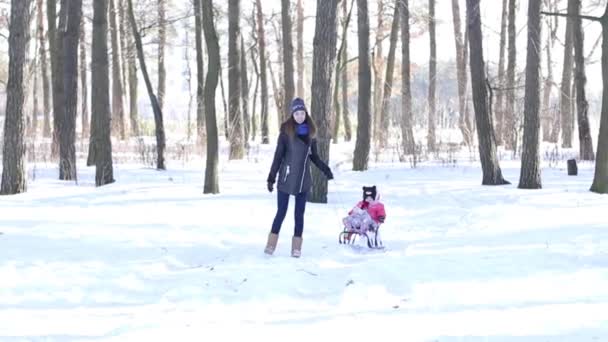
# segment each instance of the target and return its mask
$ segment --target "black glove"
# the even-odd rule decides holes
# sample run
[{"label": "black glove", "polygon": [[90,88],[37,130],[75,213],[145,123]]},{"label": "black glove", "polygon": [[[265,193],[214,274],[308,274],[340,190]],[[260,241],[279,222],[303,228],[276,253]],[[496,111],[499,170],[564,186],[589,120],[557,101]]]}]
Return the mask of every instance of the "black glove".
[{"label": "black glove", "polygon": [[385,221],[385,216],[380,216],[378,219],[378,220],[380,223],[384,223]]},{"label": "black glove", "polygon": [[328,180],[333,180],[334,178],[333,174],[331,170],[331,169],[328,168],[325,173],[326,176]]},{"label": "black glove", "polygon": [[267,182],[267,187],[268,191],[272,193],[273,191],[273,185],[274,183],[270,181]]}]

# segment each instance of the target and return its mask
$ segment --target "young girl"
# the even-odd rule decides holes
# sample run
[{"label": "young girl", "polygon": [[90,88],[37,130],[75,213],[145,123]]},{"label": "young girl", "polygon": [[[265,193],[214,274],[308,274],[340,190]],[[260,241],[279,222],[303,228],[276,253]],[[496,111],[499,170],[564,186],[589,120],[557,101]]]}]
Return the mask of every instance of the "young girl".
[{"label": "young girl", "polygon": [[291,255],[296,258],[301,256],[302,237],[304,221],[304,214],[307,196],[311,186],[310,161],[316,165],[329,179],[333,179],[333,175],[330,169],[318,156],[315,135],[316,128],[314,122],[307,112],[304,102],[301,98],[295,98],[291,105],[291,116],[281,126],[273,162],[267,180],[267,188],[271,193],[278,174],[277,197],[277,210],[267,242],[265,249],[265,254],[273,254],[276,247],[281,226],[287,211],[290,195],[295,196],[295,208],[294,213],[295,223],[294,234],[292,238],[292,248]]},{"label": "young girl", "polygon": [[[357,232],[361,234],[367,234],[368,231],[376,231],[381,223],[384,223],[386,216],[384,205],[379,201],[376,186],[370,187],[363,187],[363,200],[357,203],[343,220],[345,228],[350,232]],[[350,234],[348,234],[346,238],[350,239]]]}]

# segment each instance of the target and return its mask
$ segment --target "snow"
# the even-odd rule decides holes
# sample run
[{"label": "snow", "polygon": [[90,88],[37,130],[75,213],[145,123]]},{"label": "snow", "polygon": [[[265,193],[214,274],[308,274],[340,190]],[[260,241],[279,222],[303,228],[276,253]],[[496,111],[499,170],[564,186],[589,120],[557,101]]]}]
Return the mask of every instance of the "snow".
[{"label": "snow", "polygon": [[[303,341],[334,339],[408,341],[608,341],[608,236],[604,209],[608,211],[608,197],[588,192],[594,172],[591,163],[579,163],[579,176],[567,176],[565,160],[550,168],[544,161],[542,190],[518,190],[519,161],[502,161],[503,173],[514,185],[482,187],[479,162],[469,160],[470,152],[449,165],[426,160],[412,169],[409,163],[385,162],[371,163],[367,172],[350,172],[351,144],[332,145],[332,167],[337,180],[329,183],[329,204],[307,204],[302,258],[290,258],[290,238],[293,231],[293,198],[274,256],[264,255],[263,248],[275,212],[276,194],[268,194],[265,184],[273,146],[262,146],[247,161],[221,161],[220,195],[202,195],[204,160],[169,165],[169,171],[161,172],[135,164],[115,164],[116,184],[94,188],[94,169],[79,165],[79,183],[55,181],[57,172],[53,164],[29,165],[30,184],[26,194],[0,197],[0,341],[63,341],[86,340],[121,341],[160,340],[188,341],[252,339]],[[386,251],[375,251],[337,244],[341,217],[360,199],[361,186],[377,184],[389,216],[381,229]]]}]

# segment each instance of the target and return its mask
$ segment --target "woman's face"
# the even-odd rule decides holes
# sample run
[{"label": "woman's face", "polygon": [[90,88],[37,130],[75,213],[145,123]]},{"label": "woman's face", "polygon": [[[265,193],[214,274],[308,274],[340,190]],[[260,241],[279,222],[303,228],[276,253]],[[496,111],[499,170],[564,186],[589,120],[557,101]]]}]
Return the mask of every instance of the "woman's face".
[{"label": "woman's face", "polygon": [[294,120],[299,124],[301,124],[305,121],[306,117],[306,112],[303,110],[299,110],[295,112],[294,111],[293,116]]}]

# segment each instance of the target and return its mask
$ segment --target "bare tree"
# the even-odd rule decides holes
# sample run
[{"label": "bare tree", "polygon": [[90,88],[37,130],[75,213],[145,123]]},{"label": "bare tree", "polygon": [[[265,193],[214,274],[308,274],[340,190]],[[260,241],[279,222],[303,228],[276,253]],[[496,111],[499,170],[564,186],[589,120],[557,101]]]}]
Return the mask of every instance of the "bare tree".
[{"label": "bare tree", "polygon": [[357,134],[353,162],[353,171],[362,171],[367,170],[368,166],[370,146],[370,137],[371,129],[370,125],[371,117],[371,108],[370,104],[371,96],[371,77],[369,49],[369,31],[368,0],[357,0],[358,9],[357,28],[358,26],[359,60],[358,109],[358,121]]},{"label": "bare tree", "polygon": [[304,13],[303,0],[297,0],[296,10],[297,16],[296,22],[297,42],[297,57],[296,55],[297,63],[297,73],[298,77],[297,82],[297,90],[296,94],[298,97],[305,98],[304,81],[305,70],[304,59],[303,29],[304,25]]},{"label": "bare tree", "polygon": [[240,25],[240,0],[229,0],[229,15],[228,48],[229,108],[229,136],[230,146],[229,159],[242,159],[244,156],[243,122],[241,108],[241,85],[240,56],[241,52],[239,47]]},{"label": "bare tree", "polygon": [[27,186],[25,148],[24,134],[25,136],[24,93],[24,72],[29,39],[30,7],[30,0],[11,0],[9,32],[9,75],[7,87],[6,114],[4,125],[3,168],[0,190],[0,195],[8,195],[26,192]]},{"label": "bare tree", "polygon": [[166,0],[157,0],[158,26],[158,88],[157,86],[158,102],[162,111],[164,107],[164,99],[166,88],[166,77],[165,58],[166,34]]},{"label": "bare tree", "polygon": [[[66,94],[78,94],[78,47],[80,35],[80,26],[82,14],[82,0],[72,0],[62,5],[67,6],[65,14],[66,16],[66,26],[61,26],[63,32],[62,36],[63,84],[63,89]],[[77,180],[76,167],[76,153],[75,149],[76,121],[78,103],[77,96],[65,96],[61,122],[59,126],[60,130],[60,150],[59,173],[59,179],[64,180]]]},{"label": "bare tree", "polygon": [[[47,0],[47,29],[49,44],[49,48],[51,63],[51,71],[53,115],[53,128],[51,153],[53,157],[57,157],[59,152],[59,135],[61,122],[65,104],[64,100],[63,79],[63,59],[61,58],[62,32],[57,30],[57,9],[56,0]],[[59,13],[60,19],[60,26],[63,27],[61,20],[62,17],[65,17],[65,5]]]},{"label": "bare tree", "polygon": [[[341,91],[342,95],[342,116],[344,125],[345,135],[345,141],[350,142],[352,138],[352,127],[350,119],[350,115],[348,105],[348,71],[347,62],[348,58],[347,45],[347,39],[344,39],[344,47],[339,57],[341,60],[341,75],[342,79],[341,83],[342,87]],[[347,2],[348,1],[344,0],[342,8],[343,12],[343,17],[347,18]],[[343,32],[347,32],[350,19],[350,14],[348,14],[349,19],[344,22]],[[351,5],[351,11],[353,6],[355,0],[352,0]]]},{"label": "bare tree", "polygon": [[256,0],[257,16],[257,21],[258,37],[257,35],[259,50],[259,59],[260,67],[259,67],[261,87],[260,104],[261,105],[260,112],[260,116],[262,140],[262,144],[269,144],[269,129],[268,106],[268,92],[266,46],[263,13],[261,4],[261,0]]},{"label": "bare tree", "polygon": [[109,67],[108,48],[108,0],[95,0],[93,4],[94,15],[93,19],[92,50],[91,56],[92,60],[91,75],[91,82],[95,85],[92,89],[91,131],[89,155],[89,163],[92,160],[96,167],[95,180],[97,186],[102,186],[114,182],[113,173],[112,152],[110,106]]},{"label": "bare tree", "polygon": [[120,61],[120,55],[117,18],[118,16],[118,10],[115,5],[116,0],[109,0],[109,10],[111,14],[109,20],[111,35],[112,59],[112,124],[113,132],[122,140],[126,139],[126,135],[123,98],[123,88]]},{"label": "bare tree", "polygon": [[89,124],[88,88],[87,65],[86,41],[85,24],[85,20],[84,15],[81,20],[80,39],[79,47],[80,49],[80,74],[81,102],[81,120],[82,126],[81,139],[85,139],[89,136],[90,122]]},{"label": "bare tree", "polygon": [[156,129],[157,155],[157,169],[162,170],[166,169],[164,157],[165,143],[165,135],[162,110],[153,89],[151,81],[148,73],[144,56],[143,47],[140,34],[138,30],[134,14],[132,0],[127,0],[129,20],[135,42],[137,54],[149,97],[153,109]]},{"label": "bare tree", "polygon": [[382,77],[382,71],[384,68],[384,54],[383,50],[384,32],[384,16],[385,0],[376,0],[377,8],[377,26],[375,34],[376,39],[375,40],[374,50],[372,53],[372,59],[371,63],[373,80],[372,96],[372,114],[371,121],[373,126],[372,135],[374,141],[378,142],[379,131],[380,127],[380,115],[382,96],[382,86],[383,82]]},{"label": "bare tree", "polygon": [[464,143],[469,146],[473,146],[472,128],[468,117],[467,96],[467,87],[468,79],[466,71],[467,71],[467,59],[466,57],[468,46],[466,42],[467,37],[463,37],[461,27],[459,0],[452,0],[452,11],[454,31],[456,54],[457,79],[458,85],[459,113],[459,128],[463,137]]},{"label": "bare tree", "polygon": [[568,12],[573,14],[573,36],[575,68],[575,78],[577,94],[576,96],[578,129],[579,133],[579,152],[581,160],[594,160],[593,147],[588,116],[588,105],[585,88],[586,82],[584,47],[584,33],[582,27],[582,20],[580,17],[581,0],[569,0],[568,5]]},{"label": "bare tree", "polygon": [[247,148],[251,129],[250,125],[249,112],[249,83],[247,70],[246,55],[246,51],[244,43],[244,39],[241,34],[240,45],[240,60],[241,82],[241,94],[242,114],[243,118],[244,138],[244,143]]},{"label": "bare tree", "polygon": [[401,95],[402,100],[401,119],[402,148],[403,154],[410,154],[415,152],[415,142],[413,134],[413,125],[411,83],[410,56],[410,36],[409,13],[409,0],[400,0],[401,12],[401,29],[402,63],[402,71],[401,76],[402,80]]},{"label": "bare tree", "polygon": [[51,104],[50,102],[49,87],[48,66],[46,48],[46,40],[44,32],[44,21],[43,0],[37,0],[37,5],[38,9],[37,16],[37,38],[39,42],[38,48],[39,48],[38,54],[40,61],[40,68],[42,77],[43,107],[44,116],[42,133],[43,137],[51,137],[50,114],[51,110],[50,108]]},{"label": "bare tree", "polygon": [[382,94],[382,104],[380,112],[380,132],[382,132],[379,137],[380,145],[383,149],[386,145],[388,140],[389,124],[389,104],[392,93],[395,58],[397,42],[399,37],[399,24],[400,20],[399,13],[399,6],[395,4],[391,27],[389,51],[387,61],[384,88]]},{"label": "bare tree", "polygon": [[502,7],[501,24],[500,35],[500,47],[498,73],[498,85],[499,89],[497,92],[497,97],[495,106],[496,134],[497,145],[501,145],[503,143],[504,117],[505,106],[504,102],[505,94],[504,90],[505,68],[506,37],[508,12],[508,0],[502,0]]},{"label": "bare tree", "polygon": [[220,68],[220,51],[217,34],[214,25],[212,0],[202,0],[202,11],[203,15],[202,22],[208,54],[208,61],[207,74],[204,87],[205,114],[207,139],[207,147],[206,164],[204,186],[204,194],[215,194],[219,193],[218,170],[219,159],[218,140],[218,133],[216,117],[215,95],[217,87]]},{"label": "bare tree", "polygon": [[[126,20],[125,23],[127,34],[125,34],[126,46],[128,82],[129,89],[128,93],[129,103],[129,111],[130,133],[131,135],[135,136],[139,135],[138,100],[138,88],[137,65],[136,63],[137,55],[134,42],[133,34],[127,32],[133,32],[133,28],[131,26],[130,20]],[[128,19],[128,4],[124,8],[120,9],[125,12],[123,16]]]},{"label": "bare tree", "polygon": [[428,26],[429,24],[430,47],[429,70],[429,77],[428,100],[429,107],[428,124],[427,146],[429,151],[435,151],[436,147],[436,89],[437,67],[436,36],[435,9],[435,0],[429,0],[429,19]]},{"label": "bare tree", "polygon": [[196,61],[197,67],[197,134],[197,138],[200,144],[202,142],[205,136],[204,100],[204,69],[203,54],[202,11],[201,0],[193,0],[194,4],[195,30]]},{"label": "bare tree", "polygon": [[528,6],[528,34],[526,68],[525,95],[524,112],[524,130],[520,178],[518,188],[527,189],[538,189],[542,187],[540,166],[539,145],[539,138],[540,122],[539,118],[540,102],[540,56],[542,51],[541,46],[541,23],[540,18],[541,0],[530,0]]},{"label": "bare tree", "polygon": [[507,63],[506,100],[505,109],[503,117],[504,125],[502,141],[503,141],[507,149],[514,149],[516,145],[515,139],[515,89],[516,47],[516,0],[509,0],[508,25],[508,58]]},{"label": "bare tree", "polygon": [[284,95],[283,100],[285,113],[282,113],[279,117],[281,122],[284,117],[289,115],[290,104],[294,97],[295,88],[294,81],[293,53],[292,32],[290,0],[281,0],[281,10],[282,32],[283,54],[283,67],[284,89]]},{"label": "bare tree", "polygon": [[[572,28],[573,24],[572,19],[568,18],[566,25],[564,44],[564,52],[560,93],[560,107],[562,147],[565,148],[572,148],[572,137],[574,128],[572,124],[572,99],[571,95],[572,91],[572,78],[573,56],[573,43]],[[558,140],[556,136],[554,140]]]},{"label": "bare tree", "polygon": [[467,0],[467,22],[469,34],[470,58],[471,81],[479,147],[480,158],[482,166],[483,177],[482,182],[483,185],[497,185],[510,184],[503,178],[496,152],[496,144],[492,119],[488,107],[488,97],[486,85],[485,64],[483,56],[483,46],[479,0]]},{"label": "bare tree", "polygon": [[[337,8],[339,0],[318,0],[315,30],[315,48],[313,52],[313,71],[311,91],[311,110],[318,125],[317,142],[319,158],[325,162],[329,161],[329,156],[331,133],[330,126],[332,75],[336,57],[337,31]],[[308,199],[310,202],[327,203],[327,179],[314,167],[312,178],[312,190]]]}]

